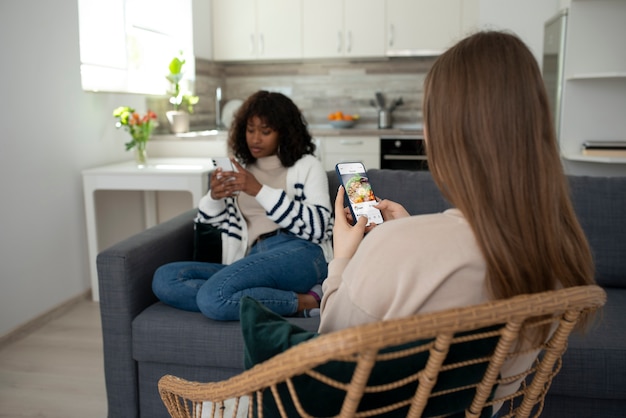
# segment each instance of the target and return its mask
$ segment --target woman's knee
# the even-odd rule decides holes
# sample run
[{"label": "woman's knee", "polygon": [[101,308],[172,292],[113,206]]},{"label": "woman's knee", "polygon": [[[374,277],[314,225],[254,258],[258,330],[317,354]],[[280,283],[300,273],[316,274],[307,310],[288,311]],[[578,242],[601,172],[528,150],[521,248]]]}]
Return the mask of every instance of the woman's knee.
[{"label": "woman's knee", "polygon": [[160,299],[164,298],[168,294],[167,289],[169,288],[168,284],[170,281],[167,265],[158,267],[153,276],[152,285],[152,289],[155,295]]},{"label": "woman's knee", "polygon": [[199,289],[196,300],[198,306],[203,315],[214,320],[239,320],[239,315],[238,308],[239,304],[226,299],[220,295],[219,290],[213,286],[206,284]]},{"label": "woman's knee", "polygon": [[315,259],[314,262],[315,267],[318,274],[318,278],[322,280],[326,278],[328,274],[328,263],[325,258],[325,257],[322,251]]}]

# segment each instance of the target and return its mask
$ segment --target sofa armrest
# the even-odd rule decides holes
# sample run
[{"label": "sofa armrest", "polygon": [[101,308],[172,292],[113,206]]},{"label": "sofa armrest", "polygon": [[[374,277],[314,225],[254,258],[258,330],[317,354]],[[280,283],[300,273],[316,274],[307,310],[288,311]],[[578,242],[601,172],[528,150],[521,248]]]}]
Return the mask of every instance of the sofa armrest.
[{"label": "sofa armrest", "polygon": [[137,366],[132,356],[132,322],[137,315],[158,300],[150,289],[154,272],[159,266],[174,261],[191,260],[193,253],[193,219],[197,211],[193,209],[163,223],[143,231],[104,250],[97,257],[97,267],[99,287],[105,370],[109,417],[137,417],[139,412]]}]

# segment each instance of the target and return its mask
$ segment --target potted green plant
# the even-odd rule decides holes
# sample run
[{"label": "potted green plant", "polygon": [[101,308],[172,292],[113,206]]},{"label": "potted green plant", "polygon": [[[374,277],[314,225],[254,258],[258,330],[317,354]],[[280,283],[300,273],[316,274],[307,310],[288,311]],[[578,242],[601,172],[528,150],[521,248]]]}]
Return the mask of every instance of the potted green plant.
[{"label": "potted green plant", "polygon": [[181,89],[181,83],[183,76],[183,67],[186,61],[180,56],[172,59],[169,65],[169,73],[166,77],[171,84],[172,88],[168,93],[171,96],[169,100],[174,109],[165,113],[170,124],[170,130],[174,133],[189,132],[189,114],[193,113],[193,106],[198,103],[199,97]]}]

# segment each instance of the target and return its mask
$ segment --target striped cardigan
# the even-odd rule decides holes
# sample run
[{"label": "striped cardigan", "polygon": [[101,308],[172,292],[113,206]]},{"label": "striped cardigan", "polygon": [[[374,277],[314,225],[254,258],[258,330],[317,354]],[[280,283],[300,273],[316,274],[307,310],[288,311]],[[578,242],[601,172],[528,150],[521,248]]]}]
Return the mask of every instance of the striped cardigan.
[{"label": "striped cardigan", "polygon": [[[319,161],[313,155],[305,155],[286,171],[287,190],[275,189],[264,184],[256,197],[257,202],[265,209],[267,216],[281,228],[289,231],[299,237],[320,245],[328,263],[332,258],[332,229],[333,223],[327,175]],[[198,213],[194,221],[213,225],[222,231],[222,264],[230,264],[246,256],[248,241],[246,221],[240,211],[235,196],[217,200],[211,199],[210,190],[199,202]]]}]

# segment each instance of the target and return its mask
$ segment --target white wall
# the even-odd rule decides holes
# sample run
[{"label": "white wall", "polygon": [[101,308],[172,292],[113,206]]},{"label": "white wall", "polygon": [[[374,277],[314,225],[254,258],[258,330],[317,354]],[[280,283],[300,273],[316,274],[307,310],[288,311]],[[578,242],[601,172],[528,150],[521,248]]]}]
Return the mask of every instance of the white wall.
[{"label": "white wall", "polygon": [[127,104],[143,110],[143,98],[124,95],[83,93],[80,86],[77,0],[23,0],[0,2],[0,79],[2,83],[0,111],[0,189],[2,196],[0,207],[0,336],[89,289],[85,224],[81,173],[82,169],[128,158],[123,146],[127,133],[115,129],[112,111],[116,106]]},{"label": "white wall", "polygon": [[[111,112],[117,106],[130,105],[143,112],[145,107],[143,98],[135,96],[82,92],[80,84],[78,34],[78,8],[76,0],[32,0],[6,1],[0,2],[0,44],[2,92],[0,106],[0,192],[2,196],[0,207],[0,337],[54,307],[86,291],[90,285],[88,269],[81,171],[87,168],[130,158],[122,146],[127,140],[126,133],[115,129]],[[481,0],[480,23],[509,28],[517,32],[540,57],[544,21],[558,10],[558,0]],[[197,42],[201,57],[210,56],[210,27],[208,23],[203,28],[197,27],[193,35],[207,35]],[[210,9],[203,0],[194,0],[194,9],[210,15]]]}]

